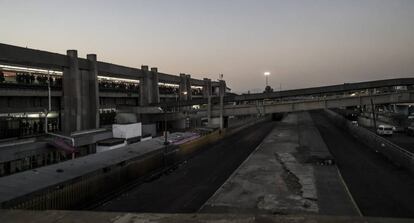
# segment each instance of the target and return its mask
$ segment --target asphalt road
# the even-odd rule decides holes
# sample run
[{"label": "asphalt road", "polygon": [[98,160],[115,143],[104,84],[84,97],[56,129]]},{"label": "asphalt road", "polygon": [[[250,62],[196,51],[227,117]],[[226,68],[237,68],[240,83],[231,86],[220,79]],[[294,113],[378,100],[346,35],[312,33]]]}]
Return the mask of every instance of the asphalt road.
[{"label": "asphalt road", "polygon": [[363,215],[367,216],[388,217],[414,217],[414,175],[410,174],[407,170],[397,167],[381,155],[372,151],[361,143],[357,141],[349,134],[339,129],[326,119],[323,112],[311,112],[312,117],[324,140],[334,157],[344,179],[353,197],[360,209]]},{"label": "asphalt road", "polygon": [[274,122],[268,122],[255,125],[225,139],[206,149],[189,160],[173,172],[150,182],[144,183],[100,206],[95,209],[100,211],[145,212],[172,213],[190,213],[195,212],[205,203],[233,172],[249,155],[261,142],[267,134],[271,131],[275,124]]}]

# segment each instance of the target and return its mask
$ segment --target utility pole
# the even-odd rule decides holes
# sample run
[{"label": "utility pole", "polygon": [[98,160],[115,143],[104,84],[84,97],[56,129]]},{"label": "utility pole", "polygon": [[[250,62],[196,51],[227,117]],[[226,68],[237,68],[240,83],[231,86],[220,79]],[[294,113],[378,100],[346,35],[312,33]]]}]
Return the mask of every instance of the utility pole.
[{"label": "utility pole", "polygon": [[50,77],[50,72],[48,69],[48,82],[47,80],[48,86],[48,109],[46,109],[45,114],[45,133],[48,133],[48,117],[47,117],[48,115],[51,111],[51,94]]},{"label": "utility pole", "polygon": [[168,140],[167,129],[167,117],[166,115],[167,113],[165,108],[163,109],[164,113],[164,145],[168,145],[169,144]]}]

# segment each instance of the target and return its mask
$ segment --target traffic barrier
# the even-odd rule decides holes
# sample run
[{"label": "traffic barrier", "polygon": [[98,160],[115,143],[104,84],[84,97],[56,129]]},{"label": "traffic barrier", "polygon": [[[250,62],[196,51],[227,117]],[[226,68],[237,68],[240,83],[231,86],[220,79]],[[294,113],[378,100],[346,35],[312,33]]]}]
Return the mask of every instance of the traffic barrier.
[{"label": "traffic barrier", "polygon": [[179,154],[179,156],[185,158],[196,153],[197,151],[206,146],[210,144],[212,144],[223,138],[228,137],[238,132],[255,124],[269,120],[269,117],[266,117],[257,119],[251,119],[247,120],[247,122],[241,125],[237,125],[236,127],[219,130],[219,129],[205,136],[199,138],[190,142],[180,145]]},{"label": "traffic barrier", "polygon": [[414,173],[414,154],[395,144],[391,142],[383,137],[379,136],[372,132],[362,127],[356,126],[338,114],[330,110],[325,110],[328,118],[333,121],[333,123],[342,129],[350,133],[356,139],[375,151],[382,154],[395,164],[407,168],[410,172]]}]

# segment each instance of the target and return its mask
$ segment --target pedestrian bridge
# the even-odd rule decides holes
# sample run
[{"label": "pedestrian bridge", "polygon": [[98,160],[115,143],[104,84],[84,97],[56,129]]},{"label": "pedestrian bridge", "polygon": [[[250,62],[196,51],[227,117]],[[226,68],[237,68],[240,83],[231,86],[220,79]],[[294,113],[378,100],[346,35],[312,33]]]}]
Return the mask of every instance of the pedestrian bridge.
[{"label": "pedestrian bridge", "polygon": [[[370,95],[354,96],[341,96],[321,97],[297,100],[275,101],[266,101],[266,100],[251,104],[233,105],[224,105],[223,112],[223,116],[232,116],[254,114],[258,113],[261,114],[267,114],[287,112],[305,111],[310,110],[325,109],[345,107],[361,106],[375,104],[384,104],[407,103],[414,102],[414,91],[403,91],[401,92],[393,92]],[[220,116],[220,106],[214,106],[211,112],[212,116]]]},{"label": "pedestrian bridge", "polygon": [[216,96],[185,101],[169,101],[152,104],[148,107],[120,107],[120,110],[144,114],[164,113],[162,109],[182,107],[187,107],[195,105],[207,105],[206,108],[196,109],[184,109],[187,113],[208,116],[231,116],[255,114],[265,114],[323,109],[380,104],[409,103],[413,101],[413,94],[414,78],[399,78],[395,79],[388,79],[336,85],[317,87],[265,93],[236,95]]}]

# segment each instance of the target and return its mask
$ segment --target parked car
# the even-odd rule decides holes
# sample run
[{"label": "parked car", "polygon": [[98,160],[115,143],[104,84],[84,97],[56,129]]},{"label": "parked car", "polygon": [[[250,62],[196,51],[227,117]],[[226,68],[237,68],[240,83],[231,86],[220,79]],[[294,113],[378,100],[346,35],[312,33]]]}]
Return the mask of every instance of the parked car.
[{"label": "parked car", "polygon": [[378,135],[387,136],[392,136],[393,134],[393,126],[387,125],[379,125],[376,131]]}]

